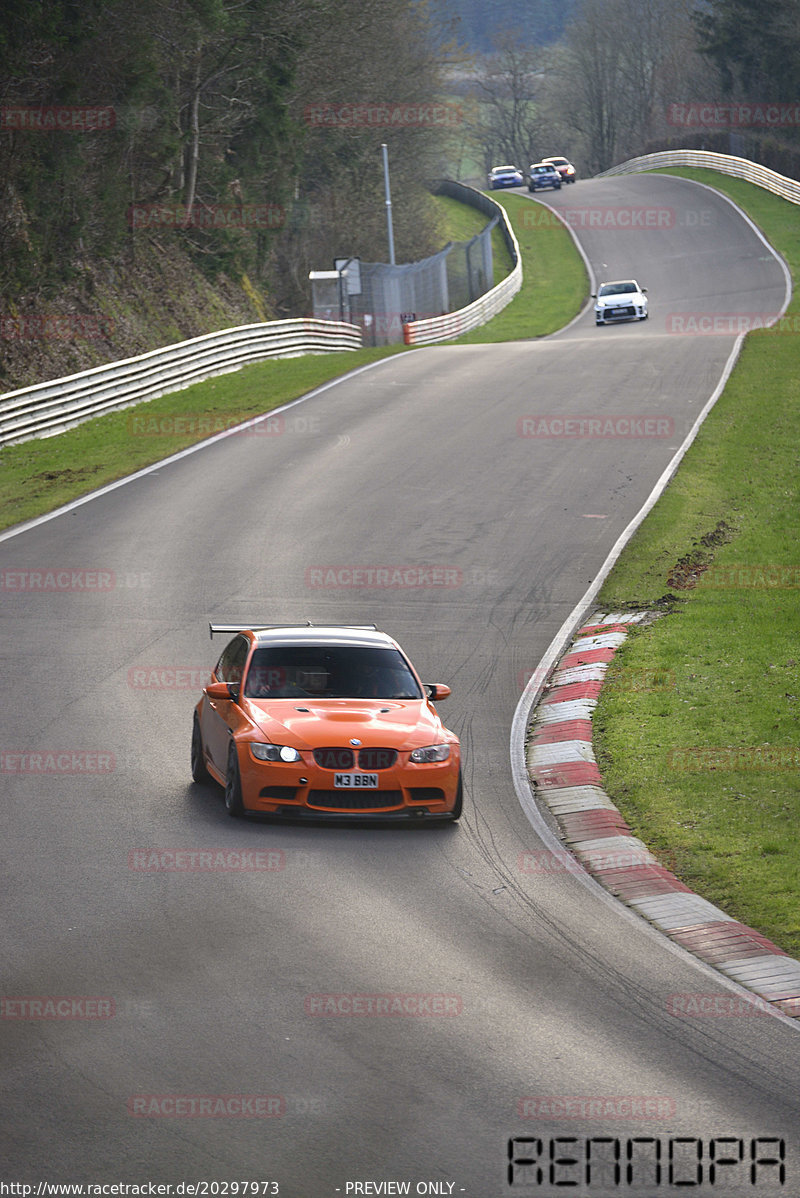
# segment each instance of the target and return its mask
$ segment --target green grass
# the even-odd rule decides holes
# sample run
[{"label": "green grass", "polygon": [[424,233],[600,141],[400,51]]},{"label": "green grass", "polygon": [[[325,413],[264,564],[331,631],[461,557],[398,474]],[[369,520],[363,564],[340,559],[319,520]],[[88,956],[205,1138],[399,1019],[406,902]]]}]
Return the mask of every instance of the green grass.
[{"label": "green grass", "polygon": [[266,361],[245,367],[241,371],[213,378],[146,403],[99,417],[58,435],[3,448],[0,454],[0,529],[52,510],[79,496],[129,474],[250,417],[270,411],[359,366],[399,351],[404,347],[385,347]]},{"label": "green grass", "polygon": [[[52,510],[84,494],[127,475],[205,438],[213,431],[272,410],[357,367],[404,350],[403,345],[262,362],[136,406],[95,419],[54,437],[33,440],[0,450],[0,530]],[[541,236],[534,238],[535,228],[529,229],[523,256],[530,251],[537,278],[529,286],[539,298],[536,316],[523,315],[518,332],[509,332],[505,311],[489,324],[483,341],[504,340],[511,336],[534,336],[561,326],[577,309],[559,293],[561,278],[582,272],[582,263],[568,238],[552,241],[552,231],[545,226]],[[442,216],[442,242],[468,239],[486,226],[486,215],[447,197],[435,197]],[[498,229],[493,232],[496,283],[511,270],[511,260]],[[533,247],[542,242],[541,253]]]},{"label": "green grass", "polygon": [[[779,330],[750,333],[731,378],[666,491],[625,550],[598,598],[607,609],[633,606],[659,607],[665,614],[649,628],[633,633],[614,661],[595,714],[595,744],[605,786],[637,834],[691,887],[792,954],[800,954],[800,857],[796,850],[800,807],[800,645],[798,641],[798,590],[800,583],[800,306],[795,297]],[[730,195],[751,217],[786,260],[796,280],[800,275],[800,209],[751,185],[708,171],[669,171],[710,184]],[[634,686],[636,678],[652,678],[658,671],[669,681],[660,687]]]},{"label": "green grass", "polygon": [[[441,239],[443,244],[449,241],[460,242],[468,241],[482,231],[487,225],[489,218],[477,209],[446,196],[438,196],[436,201],[441,213]],[[493,284],[497,285],[511,270],[513,266],[511,256],[498,226],[492,230],[493,269]]]},{"label": "green grass", "polygon": [[519,293],[493,320],[458,339],[456,344],[475,344],[541,337],[560,329],[577,314],[588,295],[588,277],[582,260],[575,248],[567,228],[542,205],[518,195],[491,193],[492,197],[506,209],[519,244],[523,263],[523,284]]}]

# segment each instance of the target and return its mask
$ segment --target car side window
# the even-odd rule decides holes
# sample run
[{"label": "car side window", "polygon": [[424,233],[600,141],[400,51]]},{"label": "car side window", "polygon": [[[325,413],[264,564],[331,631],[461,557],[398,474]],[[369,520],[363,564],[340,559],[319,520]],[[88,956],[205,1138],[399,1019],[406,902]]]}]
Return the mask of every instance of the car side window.
[{"label": "car side window", "polygon": [[224,650],[215,668],[215,673],[218,680],[232,684],[240,685],[248,650],[248,640],[242,636],[237,636]]}]

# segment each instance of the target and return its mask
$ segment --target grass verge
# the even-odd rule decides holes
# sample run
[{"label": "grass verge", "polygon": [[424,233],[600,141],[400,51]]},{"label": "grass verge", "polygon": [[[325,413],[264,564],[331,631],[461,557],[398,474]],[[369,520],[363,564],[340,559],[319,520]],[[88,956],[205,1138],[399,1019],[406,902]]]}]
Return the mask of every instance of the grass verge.
[{"label": "grass verge", "polygon": [[[605,787],[635,831],[687,884],[737,919],[761,931],[792,955],[800,955],[800,863],[796,846],[800,807],[800,646],[798,642],[800,423],[800,304],[795,296],[779,328],[750,333],[728,383],[668,488],[627,547],[602,590],[598,602],[609,610],[634,605],[662,608],[665,617],[631,636],[612,664],[594,719],[595,745]],[[708,183],[736,200],[785,259],[796,280],[800,275],[800,210],[754,186],[711,171],[668,171]]]},{"label": "grass verge", "polygon": [[[136,406],[91,420],[59,435],[0,449],[0,529],[31,519],[131,473],[252,416],[264,414],[358,367],[406,349],[402,345],[266,361]],[[582,274],[583,266],[567,234],[554,240],[548,225],[536,239],[532,225],[522,249],[524,262],[531,256],[531,268],[526,268],[523,290],[506,311],[521,303],[512,330],[504,312],[494,319],[476,340],[490,341],[541,335],[562,326],[576,312],[585,289],[562,290],[561,279]],[[486,217],[475,209],[444,197],[435,197],[442,212],[443,240],[465,240],[486,226]],[[494,232],[496,282],[510,270],[511,262],[499,232]],[[525,204],[518,197],[503,198]]]},{"label": "grass verge", "polygon": [[589,291],[586,269],[567,228],[543,205],[521,196],[492,191],[491,198],[502,205],[506,210],[518,241],[523,262],[523,285],[516,297],[489,323],[459,338],[454,344],[475,344],[541,337],[559,330],[578,313]]},{"label": "grass verge", "polygon": [[[470,240],[485,228],[489,218],[479,210],[447,196],[436,196],[436,202],[441,214],[442,222],[441,229],[443,245],[449,241],[462,242]],[[498,226],[492,230],[493,284],[497,285],[509,274],[513,266],[511,256]]]}]

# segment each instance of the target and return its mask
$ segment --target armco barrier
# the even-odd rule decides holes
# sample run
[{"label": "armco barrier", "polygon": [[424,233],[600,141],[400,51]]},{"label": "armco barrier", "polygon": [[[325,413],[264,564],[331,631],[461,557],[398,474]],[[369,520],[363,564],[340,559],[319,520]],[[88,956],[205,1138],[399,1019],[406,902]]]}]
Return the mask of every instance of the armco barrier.
[{"label": "armco barrier", "polygon": [[444,194],[475,207],[491,217],[500,215],[500,228],[514,262],[513,270],[502,282],[465,308],[440,316],[407,323],[403,326],[404,340],[407,345],[424,345],[452,339],[485,323],[505,307],[522,287],[522,261],[518,243],[504,208],[489,197],[471,186],[444,180],[436,189],[437,194]]},{"label": "armco barrier", "polygon": [[18,443],[34,437],[54,435],[93,417],[182,389],[195,382],[236,370],[245,364],[269,358],[358,349],[362,345],[361,329],[350,324],[312,319],[296,319],[243,326],[216,332],[57,380],[0,395],[0,446]]},{"label": "armco barrier", "polygon": [[800,182],[781,175],[770,169],[742,158],[712,152],[692,150],[674,150],[657,152],[632,159],[599,174],[598,178],[668,167],[692,167],[712,169],[745,180],[770,191],[795,204],[800,204]]}]

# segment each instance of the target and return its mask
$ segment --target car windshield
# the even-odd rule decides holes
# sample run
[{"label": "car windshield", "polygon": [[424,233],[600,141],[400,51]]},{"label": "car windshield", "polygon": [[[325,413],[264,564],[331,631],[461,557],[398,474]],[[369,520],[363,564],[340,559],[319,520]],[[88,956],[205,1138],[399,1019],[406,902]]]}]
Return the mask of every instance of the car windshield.
[{"label": "car windshield", "polygon": [[626,294],[635,293],[637,289],[635,282],[623,282],[619,283],[606,284],[601,286],[598,294],[601,296],[609,295]]},{"label": "car windshield", "polygon": [[329,645],[313,646],[266,647],[255,649],[244,686],[244,695],[251,698],[305,698],[320,699],[341,698],[422,699],[420,687],[400,652],[392,648]]}]

